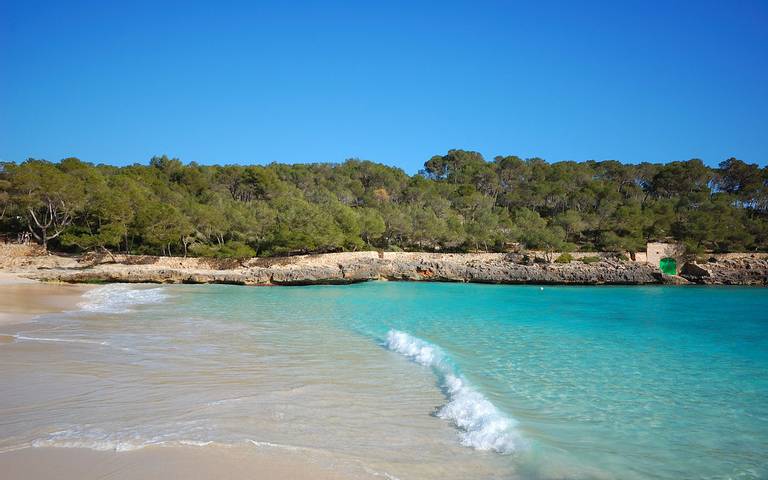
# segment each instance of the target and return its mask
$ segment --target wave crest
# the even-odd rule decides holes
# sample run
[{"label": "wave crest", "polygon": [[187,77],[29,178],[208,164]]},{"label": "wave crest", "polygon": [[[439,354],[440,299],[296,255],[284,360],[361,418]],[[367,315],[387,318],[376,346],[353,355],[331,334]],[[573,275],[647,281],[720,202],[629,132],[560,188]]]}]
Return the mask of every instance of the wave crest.
[{"label": "wave crest", "polygon": [[437,411],[438,417],[452,422],[460,431],[460,441],[462,445],[480,450],[491,450],[504,454],[510,454],[524,447],[526,443],[515,428],[517,422],[500,412],[488,399],[475,389],[457,372],[444,352],[437,346],[404,332],[391,329],[387,336],[386,347],[390,350],[403,355],[420,364],[432,368],[438,378],[439,385],[448,398],[448,402]]},{"label": "wave crest", "polygon": [[164,288],[160,287],[150,288],[136,288],[135,286],[124,284],[110,284],[93,289],[83,295],[84,301],[77,305],[84,311],[99,313],[126,313],[131,311],[135,305],[162,303],[168,296]]}]

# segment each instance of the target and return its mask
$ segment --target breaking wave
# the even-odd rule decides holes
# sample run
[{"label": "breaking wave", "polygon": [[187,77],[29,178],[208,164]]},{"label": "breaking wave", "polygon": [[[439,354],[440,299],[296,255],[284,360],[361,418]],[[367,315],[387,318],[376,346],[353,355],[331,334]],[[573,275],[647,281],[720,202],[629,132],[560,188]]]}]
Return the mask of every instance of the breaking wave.
[{"label": "breaking wave", "polygon": [[480,450],[492,450],[502,454],[510,454],[524,447],[526,443],[515,428],[517,422],[502,413],[484,396],[469,384],[465,378],[457,373],[450,360],[439,347],[404,332],[391,329],[387,336],[386,346],[389,350],[403,355],[416,362],[433,370],[438,378],[439,385],[448,398],[448,402],[435,413],[438,417],[452,422],[460,431],[459,436],[462,445]]},{"label": "breaking wave", "polygon": [[84,301],[77,305],[84,311],[100,313],[123,313],[130,312],[135,305],[162,303],[168,296],[164,288],[160,287],[150,288],[138,288],[134,286],[126,284],[111,284],[96,288],[88,292],[83,295]]}]

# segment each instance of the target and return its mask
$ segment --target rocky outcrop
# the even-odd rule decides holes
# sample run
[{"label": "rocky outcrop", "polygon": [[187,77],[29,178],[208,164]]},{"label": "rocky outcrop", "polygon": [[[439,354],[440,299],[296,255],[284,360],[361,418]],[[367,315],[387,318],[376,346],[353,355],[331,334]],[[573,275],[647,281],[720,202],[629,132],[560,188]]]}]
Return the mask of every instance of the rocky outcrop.
[{"label": "rocky outcrop", "polygon": [[768,285],[768,258],[755,255],[743,255],[741,256],[725,256],[721,258],[711,257],[707,263],[698,263],[692,262],[684,264],[681,270],[681,276],[692,282],[711,285],[759,285],[764,286]]},{"label": "rocky outcrop", "polygon": [[115,255],[107,257],[94,256],[62,259],[51,255],[26,258],[23,269],[16,272],[40,280],[69,282],[214,283],[248,285],[286,285],[345,284],[375,280],[489,283],[500,284],[523,284],[624,285],[700,283],[705,284],[768,284],[768,260],[738,258],[719,260],[703,265],[690,263],[683,266],[680,276],[665,276],[656,268],[643,263],[624,261],[604,255],[595,264],[575,261],[565,264],[547,262],[540,258],[509,254],[457,254],[353,252],[276,258],[256,258],[243,261],[190,258]]},{"label": "rocky outcrop", "polygon": [[150,257],[118,257],[100,260],[92,258],[84,259],[80,265],[63,268],[55,262],[49,268],[44,265],[26,273],[31,277],[48,281],[79,282],[217,283],[251,285],[281,285],[344,284],[375,280],[466,282],[510,284],[652,284],[662,282],[660,273],[646,265],[607,259],[591,264],[576,262],[566,264],[544,263],[521,263],[520,258],[502,254],[435,254],[358,252],[294,257],[278,259],[255,259],[238,263],[212,264],[211,260],[159,258],[154,263]]}]

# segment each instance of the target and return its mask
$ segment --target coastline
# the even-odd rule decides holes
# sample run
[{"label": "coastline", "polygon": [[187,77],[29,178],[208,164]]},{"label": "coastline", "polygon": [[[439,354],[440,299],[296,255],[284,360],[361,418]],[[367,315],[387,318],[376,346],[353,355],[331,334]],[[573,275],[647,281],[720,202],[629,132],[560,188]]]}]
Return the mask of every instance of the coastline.
[{"label": "coastline", "polygon": [[[28,445],[17,449],[0,452],[0,468],[5,478],[39,480],[54,478],[69,480],[106,477],[127,480],[148,478],[179,477],[192,479],[227,478],[233,479],[272,478],[289,478],[299,480],[369,479],[377,477],[376,473],[339,470],[333,461],[321,462],[307,458],[305,454],[286,449],[220,445],[199,445],[151,446],[129,451],[91,449],[82,447],[64,448]],[[0,347],[9,348],[16,342],[15,335],[26,328],[37,316],[77,310],[85,293],[99,287],[91,285],[43,282],[5,271],[0,271]],[[61,344],[44,342],[37,345],[38,355],[54,357]]]},{"label": "coastline", "polygon": [[[278,328],[268,336],[241,334],[246,330],[250,332],[254,329],[249,322],[256,304],[267,319],[282,319],[286,305],[299,305],[311,297],[321,301],[304,311],[313,326],[316,312],[320,322],[324,312],[335,311],[340,318],[348,318],[339,297],[354,297],[369,292],[346,307],[358,308],[362,304],[374,305],[377,310],[386,305],[395,305],[399,301],[410,301],[407,294],[388,297],[381,294],[381,290],[401,290],[401,292],[446,290],[445,295],[421,305],[433,305],[416,319],[433,320],[437,332],[443,329],[444,318],[459,305],[461,309],[454,318],[460,320],[456,325],[464,325],[473,318],[474,326],[485,325],[495,307],[487,295],[504,294],[498,305],[509,305],[505,318],[516,318],[511,312],[522,313],[523,318],[532,318],[526,311],[514,310],[526,303],[505,296],[514,292],[527,292],[535,302],[527,312],[541,312],[541,306],[551,304],[554,298],[571,299],[561,304],[575,306],[563,312],[578,313],[596,302],[595,299],[619,306],[618,312],[643,310],[637,318],[647,321],[645,308],[624,308],[623,304],[609,301],[616,294],[629,291],[645,292],[646,297],[673,295],[674,298],[683,299],[695,294],[700,301],[680,304],[683,308],[704,304],[701,299],[728,289],[713,289],[710,293],[704,289],[545,289],[540,292],[538,288],[478,288],[453,286],[386,284],[370,285],[364,288],[263,289],[157,287],[148,285],[109,285],[105,286],[49,285],[18,277],[6,277],[12,286],[14,283],[28,289],[29,295],[43,297],[48,287],[98,288],[97,298],[120,299],[125,291],[170,291],[168,307],[160,308],[166,302],[147,301],[147,304],[159,303],[153,314],[143,315],[139,309],[135,315],[123,316],[121,309],[89,309],[89,313],[60,323],[76,325],[74,330],[60,330],[58,315],[47,315],[28,328],[41,329],[38,335],[47,338],[77,339],[73,343],[25,341],[1,346],[7,356],[4,364],[12,366],[5,371],[12,373],[17,364],[20,375],[3,375],[8,382],[7,410],[14,413],[9,418],[23,418],[24,413],[42,417],[47,415],[38,413],[46,408],[36,408],[39,398],[72,399],[72,409],[94,411],[113,402],[125,409],[132,403],[142,403],[145,393],[155,400],[189,398],[190,403],[165,404],[148,401],[147,412],[168,410],[161,415],[144,417],[144,409],[127,414],[128,425],[144,425],[148,430],[124,429],[103,417],[97,421],[88,416],[78,421],[78,416],[60,426],[57,416],[43,424],[49,436],[36,434],[12,443],[0,454],[0,469],[10,478],[62,478],[64,480],[101,477],[130,480],[139,478],[184,477],[185,478],[228,478],[360,479],[407,477],[396,463],[391,465],[379,457],[369,457],[365,451],[351,453],[342,449],[327,448],[312,441],[313,433],[331,419],[342,418],[338,411],[332,410],[312,424],[314,428],[294,427],[292,438],[275,438],[265,433],[270,427],[285,428],[284,421],[296,422],[309,417],[290,413],[286,418],[273,413],[287,413],[280,409],[263,409],[272,402],[294,406],[321,398],[321,405],[334,405],[325,397],[318,385],[328,384],[330,391],[340,393],[343,400],[336,404],[345,408],[361,378],[369,378],[361,373],[384,371],[377,368],[388,364],[383,357],[392,356],[387,352],[371,346],[378,355],[350,358],[348,348],[356,343],[334,344],[340,333],[320,328],[316,332],[307,328],[308,336],[293,345],[301,350],[281,350],[288,361],[272,370],[260,370],[275,358],[275,350],[259,352],[277,339],[294,337],[283,333],[299,330],[302,324],[267,320],[267,328]],[[407,358],[393,359],[393,375],[381,385],[398,385],[397,391],[386,389],[391,398],[408,392],[422,392],[413,385],[432,385],[434,373],[408,367],[401,362],[414,362],[429,367],[442,363],[440,351],[449,342],[424,343],[421,339],[433,336],[412,337],[401,332],[412,332],[414,323],[403,325],[403,331],[390,331],[387,349]],[[426,402],[413,402],[416,411],[404,410],[383,415],[380,408],[374,408],[365,415],[358,415],[367,424],[370,418],[390,419],[382,424],[397,425],[400,418],[419,419],[419,432],[430,432],[428,443],[421,436],[411,438],[422,441],[420,445],[443,445],[436,457],[465,453],[478,462],[473,468],[483,467],[487,455],[474,450],[487,450],[487,445],[506,445],[495,440],[501,437],[491,436],[492,443],[467,444],[459,435],[460,444],[443,408],[435,413],[441,421],[435,420],[435,429],[422,428],[434,417],[429,414],[431,406],[439,404],[443,400],[426,398]],[[198,419],[213,418],[223,422],[236,412],[239,420],[266,414],[250,430],[257,433],[249,436],[266,441],[232,440],[210,436],[181,435],[180,438],[163,438],[170,430],[151,431],[157,420],[179,413],[168,421],[174,428],[184,425],[185,413],[205,404],[205,410],[199,412]],[[186,302],[175,303],[173,297],[183,291],[198,292],[203,290],[234,295],[213,309],[223,308],[234,315],[225,322],[215,322],[216,329],[204,320],[211,312],[201,311],[199,316],[188,317],[189,312],[211,303],[212,298],[192,293],[187,299],[194,299],[194,307],[177,316],[189,319],[173,322],[176,314],[184,311],[178,307]],[[463,406],[466,398],[485,407],[482,410],[487,417],[479,425],[497,425],[506,419],[497,417],[494,406],[470,390],[445,399],[445,405]],[[343,362],[334,366],[332,379],[314,383],[323,370],[311,372],[307,378],[295,375],[320,358],[327,360],[326,352],[342,352],[342,357],[330,355]],[[179,385],[179,390],[149,390],[158,372],[163,380],[160,385],[175,378],[194,380],[202,389],[187,389],[191,384]],[[553,456],[553,451],[544,450],[556,473],[588,469],[577,461]],[[148,372],[148,377],[135,370],[134,361],[144,358],[150,366],[178,358],[177,368]],[[196,382],[202,379],[210,380],[219,376],[221,365],[240,370],[245,375],[239,379],[229,371],[221,383]],[[512,469],[511,456],[494,456],[494,464],[488,463],[488,468]],[[573,354],[577,359],[591,348],[588,342],[572,343]],[[507,421],[518,422],[518,410],[498,404],[499,412],[510,414]],[[272,383],[269,381],[278,371],[284,371],[288,383]],[[255,298],[275,296],[283,299],[283,303],[258,302]],[[449,295],[459,300],[439,311],[441,301]],[[220,391],[212,385],[222,387],[220,396],[200,397],[199,392]],[[449,468],[441,464],[431,463],[429,468],[445,473]],[[458,290],[471,290],[476,293],[466,298],[454,293]],[[733,289],[733,292],[746,292],[760,296],[760,292],[752,289]],[[83,392],[113,392],[112,394],[80,396]],[[414,303],[407,304],[405,312],[419,312]],[[225,360],[221,353],[225,351],[241,352]],[[581,298],[585,291],[593,291],[593,300]],[[322,357],[303,357],[312,351],[322,352]],[[202,360],[198,365],[190,365],[190,357]],[[335,375],[338,369],[349,374],[347,378]],[[425,476],[420,478],[467,478],[443,476]],[[462,360],[462,368],[478,368]],[[349,367],[350,361],[360,365],[359,371]],[[128,395],[128,386],[135,386],[133,394],[139,397]],[[528,344],[531,340],[522,335],[521,344]],[[306,414],[317,410],[306,404]],[[414,352],[428,352],[427,356],[414,356]],[[7,431],[9,440],[15,437],[13,430]],[[399,305],[392,310],[381,310],[392,313],[404,306]],[[548,477],[550,470],[542,470],[542,477]],[[445,436],[433,436],[440,428]],[[520,413],[519,421],[525,421],[525,412]],[[475,347],[489,345],[481,340]],[[46,261],[60,261],[49,255]],[[81,424],[93,421],[96,427]],[[480,437],[483,442],[491,441],[484,435]],[[67,401],[62,403],[62,411],[66,411]],[[468,351],[477,352],[483,348],[471,348]],[[112,389],[111,385],[121,385],[122,388]],[[577,343],[587,350],[579,351]],[[427,383],[420,382],[422,373]],[[465,452],[459,449],[473,446]],[[41,375],[35,384],[34,376]],[[179,259],[159,259],[162,260],[180,261]],[[145,348],[135,350],[138,344]],[[621,299],[625,302],[632,294]],[[299,259],[303,269],[307,266]],[[556,298],[550,294],[560,292]]]},{"label": "coastline", "polygon": [[601,253],[598,261],[587,263],[577,260],[566,263],[547,262],[539,256],[495,253],[448,253],[386,252],[364,251],[236,260],[193,257],[161,257],[118,254],[70,256],[43,254],[31,249],[25,253],[20,249],[0,251],[0,271],[11,272],[24,278],[48,282],[71,283],[212,283],[263,286],[278,286],[328,284],[349,284],[375,280],[513,284],[567,285],[672,285],[691,284],[718,285],[768,285],[768,254],[728,254],[710,258],[706,263],[687,262],[682,265],[678,275],[665,275],[655,266],[646,263],[619,259],[615,254]]},{"label": "coastline", "polygon": [[65,480],[77,480],[85,478],[109,478],[117,480],[135,480],[151,478],[171,478],[200,479],[223,478],[234,480],[284,478],[299,480],[334,480],[364,478],[376,478],[377,474],[363,475],[344,474],[311,462],[295,453],[277,452],[272,449],[261,450],[245,447],[189,446],[168,447],[158,446],[128,452],[101,451],[84,448],[56,448],[50,447],[28,448],[0,454],[0,470],[10,479],[44,480],[54,478]]},{"label": "coastline", "polygon": [[42,283],[16,274],[0,271],[0,326],[11,325],[28,322],[38,315],[61,312],[76,309],[78,304],[82,300],[82,295],[93,287],[88,285],[81,285]]}]

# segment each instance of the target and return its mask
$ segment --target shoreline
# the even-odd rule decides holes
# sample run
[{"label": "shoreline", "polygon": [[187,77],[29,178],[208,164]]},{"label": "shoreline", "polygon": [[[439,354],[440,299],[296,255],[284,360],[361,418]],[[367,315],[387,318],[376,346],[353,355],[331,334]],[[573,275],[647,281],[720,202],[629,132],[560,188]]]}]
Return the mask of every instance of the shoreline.
[{"label": "shoreline", "polygon": [[37,316],[45,314],[58,313],[76,309],[81,300],[83,295],[94,287],[87,285],[81,285],[46,283],[27,278],[19,274],[0,271],[0,326],[5,326],[25,323],[31,321]]},{"label": "shoreline", "polygon": [[[147,478],[182,478],[195,479],[228,478],[234,480],[260,478],[289,478],[299,480],[343,480],[370,479],[378,476],[353,465],[341,469],[333,458],[307,458],[305,452],[299,453],[286,449],[220,445],[151,445],[126,451],[81,447],[36,446],[31,444],[0,452],[0,469],[6,478],[40,480],[55,478],[69,480],[106,477],[125,480],[135,480]],[[0,271],[0,348],[13,348],[18,332],[23,330],[39,316],[78,310],[84,294],[98,286],[61,283],[47,283],[25,277],[21,274]],[[60,348],[60,344],[43,343],[39,347],[41,356]]]},{"label": "shoreline", "polygon": [[40,253],[33,249],[25,253],[19,248],[17,252],[0,250],[0,272],[12,273],[19,277],[46,282],[83,283],[229,284],[259,286],[276,286],[338,284],[349,284],[376,280],[508,284],[565,285],[680,285],[690,284],[713,285],[768,285],[768,254],[729,254],[711,258],[705,263],[685,262],[677,275],[664,275],[658,268],[647,263],[620,259],[615,255],[604,253],[594,262],[549,263],[537,256],[495,253],[450,253],[384,252],[366,251],[236,260],[192,257],[162,257],[118,254],[69,256]]},{"label": "shoreline", "polygon": [[245,447],[186,446],[157,446],[122,452],[93,450],[86,448],[32,447],[0,453],[0,468],[8,478],[39,480],[55,478],[59,479],[108,478],[119,480],[136,480],[150,478],[171,478],[200,479],[225,478],[234,480],[284,478],[299,480],[348,480],[360,478],[376,478],[375,474],[355,475],[317,464],[297,454],[288,452],[277,452],[273,449],[261,450]]},{"label": "shoreline", "polygon": [[[125,480],[145,478],[183,477],[192,479],[223,478],[237,479],[256,478],[290,478],[298,480],[311,479],[325,480],[342,479],[352,480],[382,478],[397,478],[386,472],[392,472],[400,477],[406,478],[396,465],[391,465],[376,457],[369,458],[357,453],[353,455],[342,449],[333,449],[303,441],[301,430],[296,431],[298,436],[286,439],[274,439],[286,443],[275,443],[250,441],[254,446],[237,443],[219,443],[212,437],[195,437],[201,441],[173,441],[152,443],[157,437],[150,435],[138,436],[150,443],[131,443],[129,436],[127,443],[122,443],[126,438],[123,432],[114,441],[108,436],[106,442],[100,442],[104,435],[91,438],[70,426],[75,433],[71,439],[66,437],[59,443],[47,442],[44,437],[32,438],[18,444],[19,448],[6,450],[0,454],[0,469],[10,478],[27,478],[33,480],[60,478],[64,480],[106,477]],[[23,367],[27,373],[43,374],[54,368],[56,364],[68,358],[77,365],[53,373],[70,373],[73,377],[58,377],[65,388],[72,388],[71,380],[77,376],[89,376],[93,378],[104,378],[104,365],[131,365],[125,359],[136,359],[130,356],[113,357],[114,353],[125,351],[115,347],[128,346],[116,342],[107,348],[93,344],[106,338],[95,338],[84,335],[91,345],[46,342],[34,343],[20,342],[16,345],[2,345],[11,362],[5,362],[10,365],[17,364]],[[86,290],[99,287],[86,285],[47,284],[10,274],[0,273],[0,295],[6,286],[26,289],[27,295],[38,302],[45,298],[49,288],[63,289],[70,302],[79,300],[79,296],[71,295],[78,289]],[[23,391],[19,386],[30,385],[28,375],[9,375],[4,378],[12,381],[8,397],[10,407],[17,408],[21,406],[35,408],[36,402],[40,397],[40,389],[28,388],[28,397],[14,399],[14,392]],[[107,322],[95,312],[84,316],[94,329],[112,323],[112,333],[118,331],[127,338],[136,333],[143,335],[159,332],[146,331],[147,323],[138,326],[131,332],[124,330],[132,323],[121,317],[114,318]],[[279,396],[279,402],[297,402],[316,395],[318,391],[304,391],[309,382],[301,380],[297,383],[302,387],[295,392],[291,389],[275,389],[281,392],[291,392],[286,396]],[[192,371],[217,372],[223,363],[214,348],[211,354],[217,363],[214,370],[196,370],[183,362],[184,370],[171,370],[162,373],[164,378],[172,378],[182,372]],[[41,336],[58,336],[59,332],[49,335],[55,328],[58,316],[52,315],[34,324],[29,330],[44,327],[47,322],[53,329]],[[237,349],[237,344],[229,343],[238,335],[235,331],[219,330],[216,334],[222,343]],[[304,298],[306,294],[324,296],[322,291],[293,291],[285,290],[278,297]],[[80,397],[72,396],[95,387],[89,380],[66,394],[78,402]],[[236,400],[247,397],[246,392],[237,392],[244,397],[226,395],[216,398],[207,398],[204,400]],[[406,344],[399,348],[389,349],[407,357],[412,348]],[[194,396],[194,402],[178,410],[183,412],[206,402]],[[257,429],[248,438],[271,438],[267,433]],[[98,399],[92,398],[90,405],[99,408],[109,396]],[[239,403],[235,408],[248,415],[255,411]],[[562,289],[573,298],[581,298],[581,293],[570,289]],[[127,378],[119,376],[116,371],[110,371],[110,378],[120,379],[128,384]],[[597,292],[597,297],[610,296],[612,288]],[[238,293],[244,297],[249,297],[245,289],[231,289],[233,294]],[[158,351],[168,350],[168,344],[162,339],[162,344],[156,344]],[[89,370],[84,367],[91,357],[94,361],[95,369]],[[197,261],[197,259],[159,259],[158,263],[165,261]],[[163,334],[181,331],[178,327],[158,331]],[[296,265],[306,269],[306,259],[297,259]],[[120,298],[111,288],[105,288],[111,298]],[[570,464],[564,459],[562,463],[576,469],[581,468],[579,463]],[[171,354],[185,360],[191,357],[177,352]],[[551,297],[541,296],[536,292],[541,302],[551,301]],[[252,338],[246,336],[245,343],[259,345]],[[23,324],[16,327],[4,328],[0,331],[9,332],[14,328],[23,329]],[[262,392],[270,390],[255,384],[255,391]],[[329,343],[319,342],[321,351],[328,348]],[[663,289],[665,294],[674,294],[676,289]],[[450,430],[450,441],[455,442],[455,432]],[[428,408],[417,411],[419,415],[430,412]],[[82,329],[72,333],[79,336],[87,331]],[[336,308],[337,304],[332,300],[327,304],[332,308]],[[111,428],[107,432],[121,432],[120,428]],[[42,359],[40,363],[29,361],[34,357]],[[409,342],[422,342],[419,338],[410,338]],[[61,356],[64,351],[72,353],[69,357]],[[435,343],[433,347],[439,350],[442,343]],[[113,360],[104,364],[105,355]],[[342,378],[337,382],[343,386],[346,381]],[[48,261],[60,261],[48,255]],[[141,289],[146,287],[138,286],[124,289]],[[120,268],[128,265],[105,265]],[[125,402],[131,397],[122,397],[120,401]],[[437,402],[424,402],[432,407]],[[24,357],[18,355],[25,351],[28,356]],[[250,309],[245,309],[244,315],[249,315]],[[121,291],[125,287],[118,287],[114,291]],[[252,366],[252,357],[246,362]],[[429,373],[427,381],[434,380]],[[280,312],[281,308],[274,308],[274,312]],[[449,443],[454,447],[458,447],[458,443]],[[0,341],[7,336],[0,334]],[[224,308],[230,308],[230,304],[224,304]],[[263,343],[268,343],[269,339],[265,337]],[[478,318],[489,318],[479,314]],[[259,405],[258,401],[248,405]],[[66,270],[76,270],[72,266]],[[137,388],[137,392],[147,391]],[[342,349],[329,349],[337,352]],[[166,394],[161,397],[174,397]],[[516,289],[505,290],[510,293]],[[477,455],[470,450],[468,454]],[[197,301],[206,302],[198,297]],[[221,418],[227,418],[225,412]],[[374,291],[374,298],[379,297]],[[103,383],[100,390],[105,390]],[[511,305],[517,302],[506,302]],[[462,448],[468,446],[462,443]],[[234,380],[230,377],[227,382]],[[290,378],[291,383],[296,379]],[[58,430],[52,427],[51,431]],[[34,369],[29,367],[37,365]]]}]

